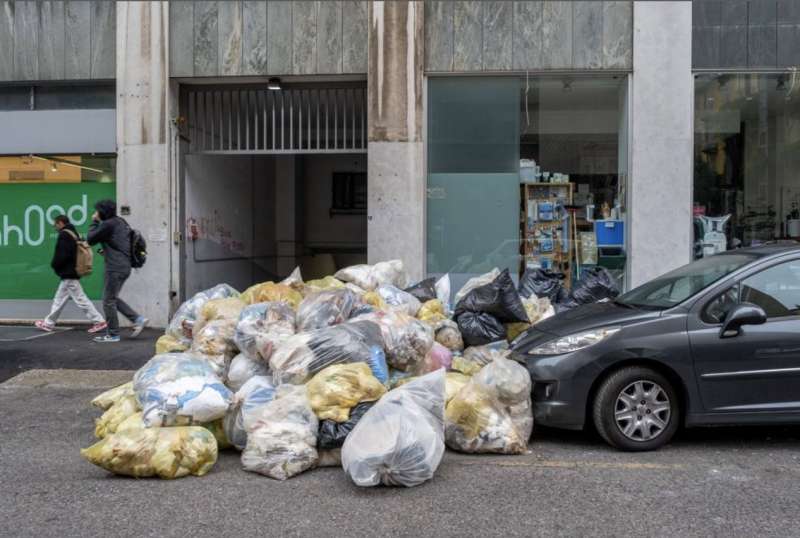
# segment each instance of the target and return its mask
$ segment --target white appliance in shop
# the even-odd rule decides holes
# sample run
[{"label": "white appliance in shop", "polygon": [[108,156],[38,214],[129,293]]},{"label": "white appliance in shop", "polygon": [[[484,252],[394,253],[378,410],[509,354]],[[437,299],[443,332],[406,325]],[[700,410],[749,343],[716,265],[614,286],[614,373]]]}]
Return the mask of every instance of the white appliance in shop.
[{"label": "white appliance in shop", "polygon": [[703,240],[702,245],[704,257],[713,255],[727,250],[727,237],[724,230],[725,225],[731,216],[730,214],[720,217],[698,216],[703,232]]}]

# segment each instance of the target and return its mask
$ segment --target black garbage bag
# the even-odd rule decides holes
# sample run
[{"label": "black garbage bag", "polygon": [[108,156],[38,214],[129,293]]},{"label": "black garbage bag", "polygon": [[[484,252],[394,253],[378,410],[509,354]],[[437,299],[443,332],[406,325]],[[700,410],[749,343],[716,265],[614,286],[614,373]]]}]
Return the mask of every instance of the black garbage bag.
[{"label": "black garbage bag", "polygon": [[619,295],[620,290],[616,280],[607,269],[603,267],[596,266],[582,270],[580,279],[575,284],[566,298],[558,303],[561,309],[568,309],[583,304],[587,304],[597,302],[603,299],[613,299]]},{"label": "black garbage bag", "polygon": [[370,402],[362,402],[351,408],[348,420],[342,423],[327,419],[320,421],[317,442],[318,449],[331,449],[340,448],[344,443],[347,436],[362,417],[376,402],[372,401]]},{"label": "black garbage bag", "polygon": [[518,289],[519,295],[526,299],[532,296],[539,298],[546,297],[553,303],[558,302],[559,298],[564,299],[564,293],[562,281],[564,278],[564,274],[551,271],[539,268],[533,269],[526,268],[520,281]]},{"label": "black garbage bag", "polygon": [[484,312],[471,312],[467,311],[459,315],[456,319],[465,346],[478,346],[505,339],[506,337],[506,330],[502,322],[492,315]]},{"label": "black garbage bag", "polygon": [[455,315],[457,317],[466,312],[481,313],[489,314],[501,322],[508,323],[520,322],[529,323],[527,314],[511,278],[508,269],[504,269],[491,283],[475,288],[462,298],[456,306]]},{"label": "black garbage bag", "polygon": [[437,297],[435,285],[437,280],[433,277],[421,281],[405,289],[404,291],[412,295],[422,303],[438,298]]}]

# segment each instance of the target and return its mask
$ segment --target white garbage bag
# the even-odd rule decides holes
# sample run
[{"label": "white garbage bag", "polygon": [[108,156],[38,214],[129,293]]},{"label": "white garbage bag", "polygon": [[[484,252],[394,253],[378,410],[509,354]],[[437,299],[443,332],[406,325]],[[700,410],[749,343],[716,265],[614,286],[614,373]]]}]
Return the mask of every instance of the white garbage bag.
[{"label": "white garbage bag", "polygon": [[259,375],[251,378],[237,391],[233,398],[232,403],[223,421],[223,426],[226,436],[231,444],[240,450],[245,448],[247,440],[247,432],[245,424],[254,423],[258,408],[268,403],[274,399],[276,390],[270,376]]},{"label": "white garbage bag", "polygon": [[226,381],[226,385],[233,391],[237,391],[250,379],[255,376],[260,376],[269,375],[269,368],[267,364],[257,359],[253,359],[242,353],[240,353],[232,360],[227,372]]},{"label": "white garbage bag", "polygon": [[346,439],[342,449],[342,464],[346,473],[357,486],[389,485],[416,486],[432,478],[441,461],[444,451],[444,419],[445,373],[443,369],[418,378],[388,392],[364,415]]},{"label": "white garbage bag", "polygon": [[335,273],[334,277],[339,280],[346,283],[352,283],[366,291],[370,291],[375,290],[380,284],[390,284],[402,289],[407,286],[408,277],[401,260],[391,260],[384,262],[380,262],[374,265],[357,265],[344,268]]}]

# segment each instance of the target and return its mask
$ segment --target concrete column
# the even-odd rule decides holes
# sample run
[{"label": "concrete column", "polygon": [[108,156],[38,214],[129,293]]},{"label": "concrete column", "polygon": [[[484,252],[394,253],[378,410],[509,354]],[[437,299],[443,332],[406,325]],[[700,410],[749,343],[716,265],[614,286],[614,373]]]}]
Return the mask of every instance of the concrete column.
[{"label": "concrete column", "polygon": [[369,5],[369,19],[368,114],[369,122],[368,145],[368,259],[370,263],[396,258],[402,259],[412,279],[420,279],[424,273],[425,245],[425,180],[423,160],[423,57],[424,49],[423,2],[409,1],[371,1]]},{"label": "concrete column", "polygon": [[683,1],[634,1],[633,76],[631,107],[631,160],[632,168],[629,200],[629,229],[630,285],[635,286],[690,261],[692,233],[693,151],[693,84],[691,68],[692,18],[692,3]]},{"label": "concrete column", "polygon": [[130,207],[130,214],[125,217],[131,225],[142,232],[148,243],[148,260],[143,268],[134,272],[122,291],[122,297],[136,309],[150,319],[153,325],[162,326],[167,324],[170,306],[171,279],[178,259],[174,250],[172,239],[172,209],[175,198],[171,181],[170,167],[168,113],[168,2],[117,1],[117,108],[117,200],[119,208]]}]

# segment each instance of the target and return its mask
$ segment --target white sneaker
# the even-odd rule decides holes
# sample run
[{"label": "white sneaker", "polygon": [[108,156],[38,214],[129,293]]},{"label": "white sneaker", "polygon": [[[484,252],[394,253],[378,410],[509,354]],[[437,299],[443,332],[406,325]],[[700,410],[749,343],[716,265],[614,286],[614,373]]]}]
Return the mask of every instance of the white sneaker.
[{"label": "white sneaker", "polygon": [[134,324],[132,329],[131,338],[135,338],[140,335],[143,330],[149,323],[149,319],[140,316]]}]

